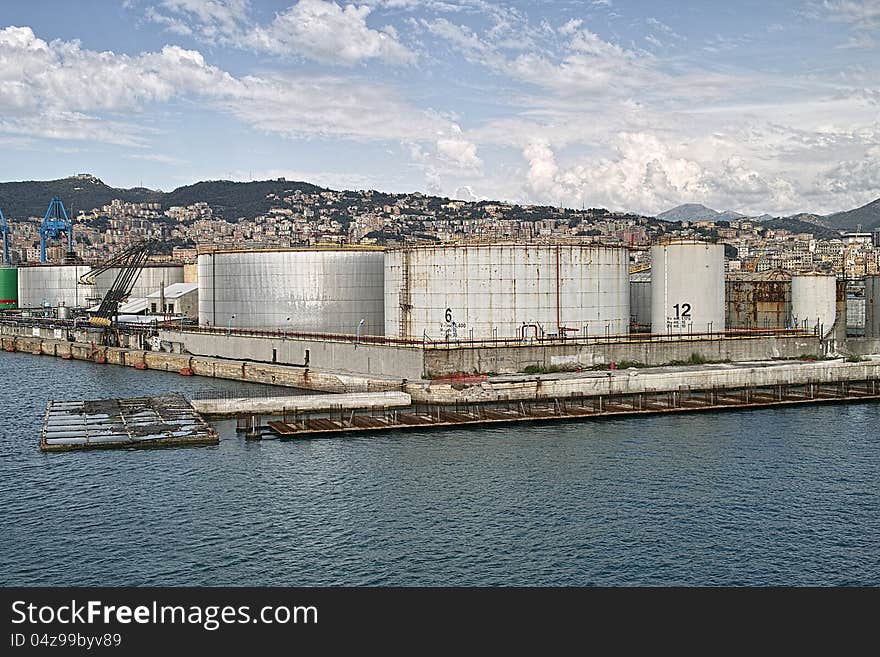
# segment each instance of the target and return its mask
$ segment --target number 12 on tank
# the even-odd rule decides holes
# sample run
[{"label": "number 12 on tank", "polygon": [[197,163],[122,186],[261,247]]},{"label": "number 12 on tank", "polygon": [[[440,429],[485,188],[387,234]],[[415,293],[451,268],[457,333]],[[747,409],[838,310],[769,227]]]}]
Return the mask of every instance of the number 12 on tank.
[{"label": "number 12 on tank", "polygon": [[685,328],[691,319],[691,314],[692,306],[688,303],[677,303],[672,306],[672,310],[674,311],[674,316],[667,316],[667,322],[670,328]]}]

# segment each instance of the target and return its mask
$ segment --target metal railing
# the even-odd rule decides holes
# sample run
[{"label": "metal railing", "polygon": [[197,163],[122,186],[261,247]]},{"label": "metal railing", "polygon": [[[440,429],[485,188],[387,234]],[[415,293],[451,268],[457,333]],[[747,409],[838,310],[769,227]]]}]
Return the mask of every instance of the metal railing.
[{"label": "metal railing", "polygon": [[303,332],[200,326],[189,326],[179,327],[175,324],[164,328],[175,332],[226,336],[355,343],[362,345],[401,346],[437,350],[489,347],[587,345],[613,342],[637,343],[694,340],[745,339],[776,337],[804,337],[817,335],[817,331],[803,328],[763,329],[735,329],[720,331],[686,331],[663,333],[633,333],[619,334],[613,333],[589,334],[583,331],[573,335],[544,335],[502,338],[455,338],[434,340],[426,337],[420,339],[322,332]]},{"label": "metal railing", "polygon": [[250,384],[246,387],[238,388],[202,388],[189,395],[190,399],[197,400],[262,399],[284,397],[295,397],[307,394],[316,394],[314,391],[282,386]]},{"label": "metal railing", "polygon": [[[427,336],[420,338],[409,338],[324,332],[296,332],[277,329],[256,329],[209,326],[190,324],[175,319],[147,324],[120,324],[120,330],[130,333],[151,333],[162,330],[183,334],[196,334],[335,342],[369,345],[419,348],[433,350],[442,350],[470,348],[530,346],[591,345],[607,343],[648,343],[652,342],[751,339],[773,337],[815,337],[821,333],[818,327],[730,329],[721,331],[680,331],[664,333],[604,333],[590,334],[584,329],[575,334],[529,334],[519,337],[486,338],[456,337],[434,340]],[[69,320],[52,318],[0,316],[0,324],[54,328],[84,328],[89,325],[80,318]]]}]

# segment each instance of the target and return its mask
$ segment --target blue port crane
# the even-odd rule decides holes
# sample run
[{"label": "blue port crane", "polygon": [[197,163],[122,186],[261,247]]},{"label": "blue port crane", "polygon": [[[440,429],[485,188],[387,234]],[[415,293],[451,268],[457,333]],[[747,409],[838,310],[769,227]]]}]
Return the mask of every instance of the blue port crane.
[{"label": "blue port crane", "polygon": [[3,263],[9,265],[10,264],[10,247],[9,245],[11,237],[11,231],[8,223],[3,214],[2,210],[0,210],[0,236],[2,236],[3,244]]},{"label": "blue port crane", "polygon": [[40,259],[41,263],[47,263],[46,246],[47,239],[58,239],[64,234],[66,234],[68,248],[68,252],[74,251],[73,230],[73,226],[67,214],[61,199],[54,196],[50,202],[43,220],[40,230]]}]

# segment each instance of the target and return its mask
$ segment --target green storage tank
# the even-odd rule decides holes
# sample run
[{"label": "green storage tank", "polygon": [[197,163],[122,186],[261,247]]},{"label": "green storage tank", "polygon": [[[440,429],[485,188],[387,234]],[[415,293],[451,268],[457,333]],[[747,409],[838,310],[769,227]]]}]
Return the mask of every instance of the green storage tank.
[{"label": "green storage tank", "polygon": [[15,268],[0,268],[0,309],[15,309],[18,305],[18,270]]}]

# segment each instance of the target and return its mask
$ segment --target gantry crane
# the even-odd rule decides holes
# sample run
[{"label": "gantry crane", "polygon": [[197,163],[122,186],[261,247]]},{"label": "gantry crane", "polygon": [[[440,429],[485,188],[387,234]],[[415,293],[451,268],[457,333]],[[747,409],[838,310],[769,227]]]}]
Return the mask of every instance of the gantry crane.
[{"label": "gantry crane", "polygon": [[62,235],[66,235],[68,248],[68,253],[74,252],[73,227],[62,202],[60,198],[53,197],[50,202],[43,220],[40,230],[40,259],[41,263],[47,263],[46,246],[47,239],[59,239]]},{"label": "gantry crane", "polygon": [[103,265],[92,270],[80,277],[79,282],[86,285],[95,285],[97,275],[112,268],[120,268],[110,288],[104,296],[98,309],[89,320],[90,325],[108,328],[117,323],[117,319],[119,306],[127,300],[141,272],[156,244],[156,240],[147,240],[126,249]]}]

